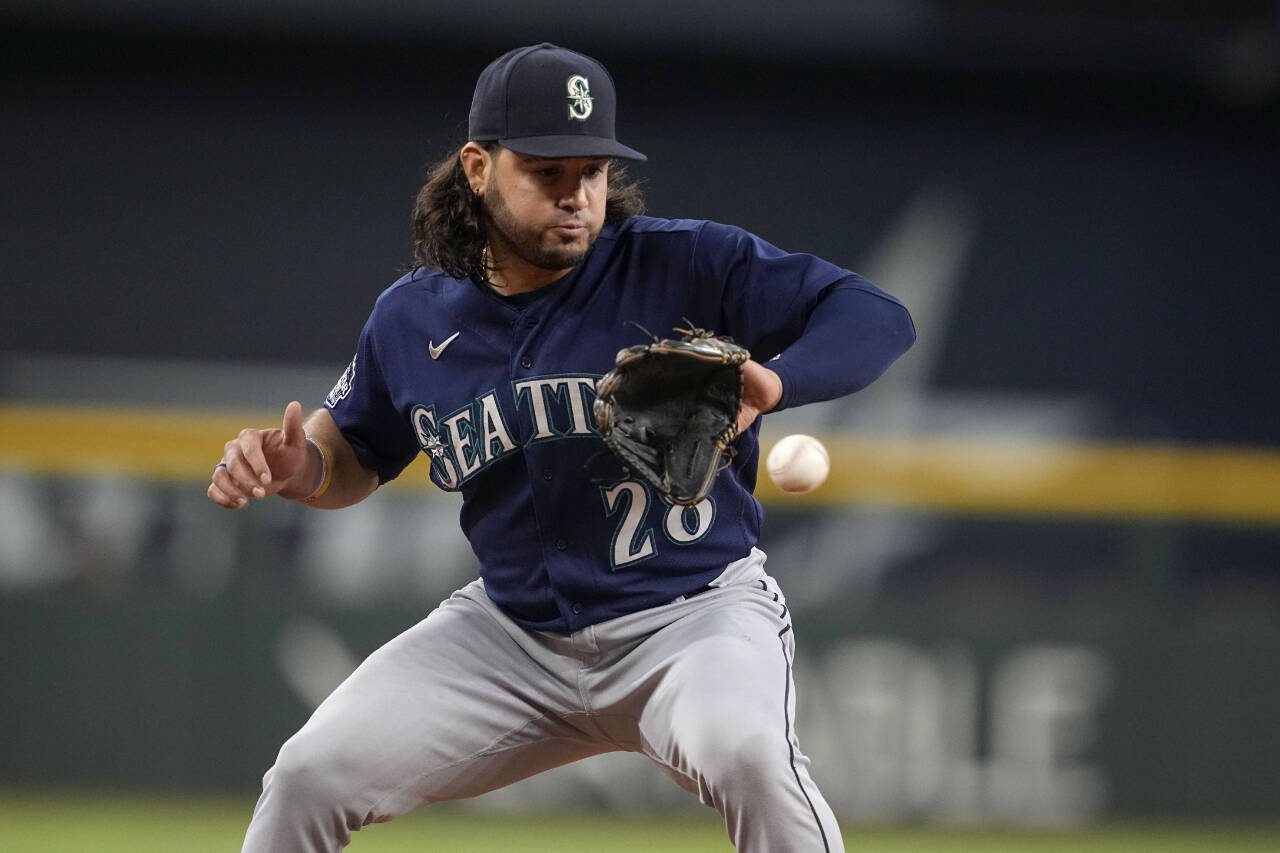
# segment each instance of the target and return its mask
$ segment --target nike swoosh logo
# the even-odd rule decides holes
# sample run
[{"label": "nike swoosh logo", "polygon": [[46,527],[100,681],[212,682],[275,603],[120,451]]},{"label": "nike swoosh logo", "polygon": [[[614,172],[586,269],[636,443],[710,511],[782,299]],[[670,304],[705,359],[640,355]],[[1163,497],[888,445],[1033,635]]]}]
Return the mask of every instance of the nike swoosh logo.
[{"label": "nike swoosh logo", "polygon": [[456,332],[448,338],[444,340],[438,347],[429,341],[429,352],[432,359],[438,359],[445,349],[461,332]]}]

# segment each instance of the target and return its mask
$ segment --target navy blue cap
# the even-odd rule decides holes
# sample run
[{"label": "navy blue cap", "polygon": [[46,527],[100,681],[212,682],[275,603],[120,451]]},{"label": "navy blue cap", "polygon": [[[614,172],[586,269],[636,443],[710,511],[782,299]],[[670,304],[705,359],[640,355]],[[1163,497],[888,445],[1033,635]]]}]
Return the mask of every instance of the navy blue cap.
[{"label": "navy blue cap", "polygon": [[512,151],[536,157],[608,157],[644,161],[645,155],[618,142],[615,133],[616,96],[612,79],[603,65],[588,56],[548,43],[511,50],[488,65],[477,80],[469,117],[469,139],[476,141],[496,141]]}]

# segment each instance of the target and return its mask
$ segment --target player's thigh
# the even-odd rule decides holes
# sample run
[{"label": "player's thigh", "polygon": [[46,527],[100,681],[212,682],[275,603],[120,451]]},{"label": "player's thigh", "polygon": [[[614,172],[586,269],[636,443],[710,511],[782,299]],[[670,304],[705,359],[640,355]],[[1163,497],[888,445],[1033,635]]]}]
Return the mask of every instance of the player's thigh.
[{"label": "player's thigh", "polygon": [[767,592],[725,590],[706,594],[721,597],[704,610],[674,624],[660,635],[661,645],[655,652],[664,658],[640,716],[641,735],[653,758],[686,772],[733,765],[740,761],[779,760],[790,754],[793,739],[794,687],[791,675],[792,643],[789,618],[784,604]]},{"label": "player's thigh", "polygon": [[543,769],[590,754],[593,747],[557,713],[571,697],[560,678],[535,663],[501,624],[473,600],[454,596],[425,619],[371,654],[319,707],[308,722],[282,747],[276,770],[331,782],[348,793],[412,790],[420,800],[451,799],[498,787],[527,775],[526,768]]}]

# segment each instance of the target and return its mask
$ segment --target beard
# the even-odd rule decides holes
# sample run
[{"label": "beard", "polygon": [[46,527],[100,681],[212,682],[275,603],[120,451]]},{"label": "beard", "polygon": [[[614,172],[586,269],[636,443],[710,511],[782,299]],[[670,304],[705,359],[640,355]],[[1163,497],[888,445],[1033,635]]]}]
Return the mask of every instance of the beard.
[{"label": "beard", "polygon": [[560,242],[545,229],[520,223],[512,213],[495,185],[491,184],[482,200],[485,223],[491,240],[496,239],[508,250],[525,262],[537,268],[547,270],[565,270],[574,267],[588,254],[599,234],[599,229],[593,230],[588,226],[586,246]]}]

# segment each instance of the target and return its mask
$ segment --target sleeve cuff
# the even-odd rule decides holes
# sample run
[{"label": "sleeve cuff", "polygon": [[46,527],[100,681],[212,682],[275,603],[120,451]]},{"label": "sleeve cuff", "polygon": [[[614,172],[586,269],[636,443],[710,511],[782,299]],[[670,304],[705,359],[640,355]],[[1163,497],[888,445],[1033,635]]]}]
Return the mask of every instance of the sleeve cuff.
[{"label": "sleeve cuff", "polygon": [[782,384],[782,395],[775,407],[769,412],[776,412],[784,410],[791,406],[793,397],[792,390],[794,386],[791,372],[783,357],[780,356],[762,365],[777,374]]}]

